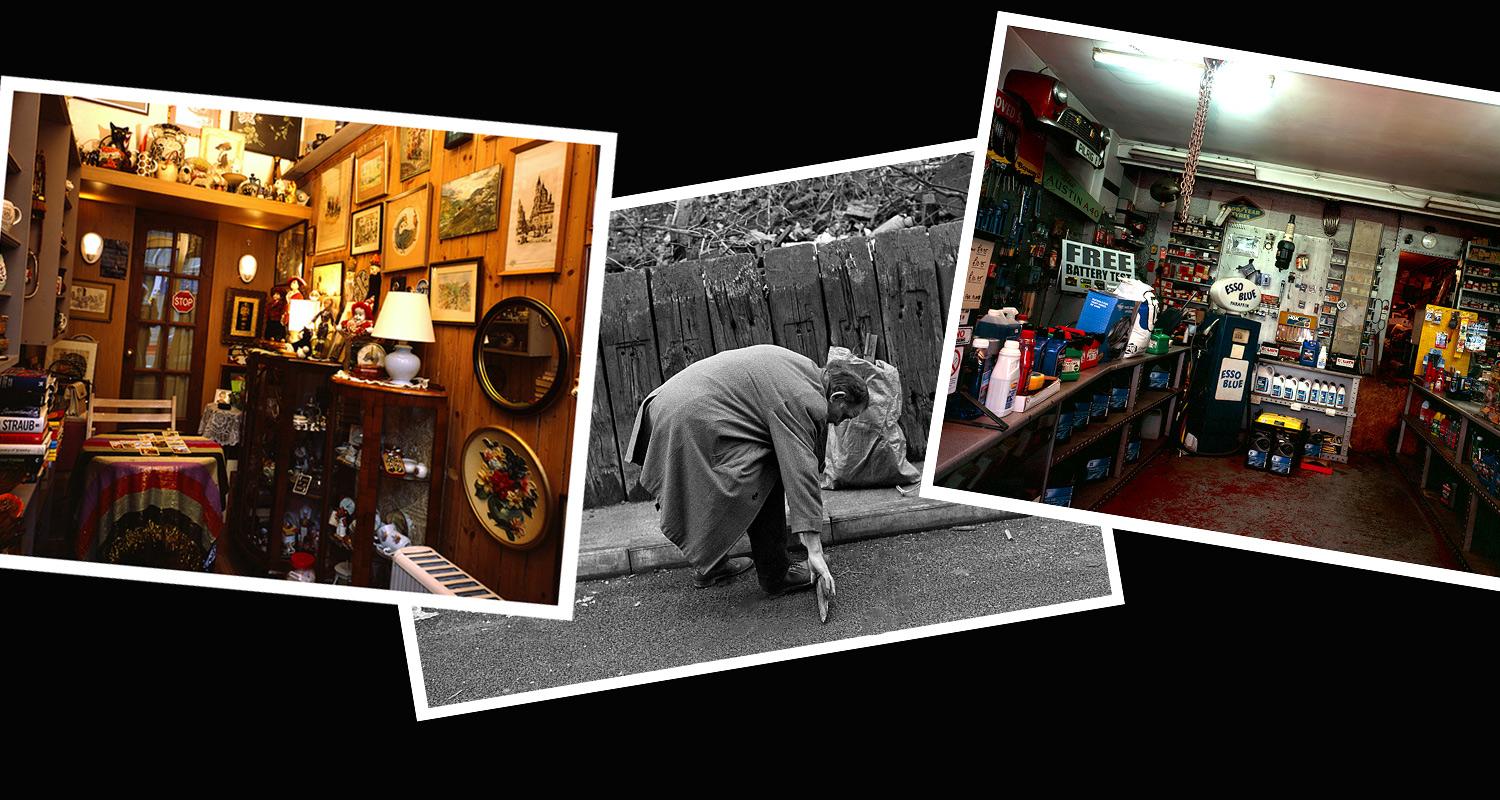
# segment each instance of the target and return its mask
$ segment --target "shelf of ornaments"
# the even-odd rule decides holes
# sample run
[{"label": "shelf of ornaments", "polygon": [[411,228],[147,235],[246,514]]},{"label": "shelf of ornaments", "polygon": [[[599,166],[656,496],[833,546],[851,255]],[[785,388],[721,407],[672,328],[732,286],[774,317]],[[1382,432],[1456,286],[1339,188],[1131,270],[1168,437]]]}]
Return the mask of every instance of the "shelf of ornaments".
[{"label": "shelf of ornaments", "polygon": [[217,220],[264,230],[280,231],[296,223],[313,220],[313,210],[306,206],[253,197],[93,166],[83,165],[81,171],[79,194],[80,198]]}]

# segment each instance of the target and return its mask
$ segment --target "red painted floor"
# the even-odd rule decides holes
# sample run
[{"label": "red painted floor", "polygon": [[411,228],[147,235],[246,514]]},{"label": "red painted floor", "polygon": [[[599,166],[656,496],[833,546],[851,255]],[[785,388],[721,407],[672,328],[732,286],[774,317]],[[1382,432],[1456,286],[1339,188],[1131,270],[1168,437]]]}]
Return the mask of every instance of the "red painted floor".
[{"label": "red painted floor", "polygon": [[1243,467],[1243,457],[1211,458],[1164,453],[1156,457],[1137,478],[1101,508],[1102,512],[1388,559],[1447,568],[1463,569],[1441,536],[1424,515],[1407,482],[1388,458],[1355,453],[1349,465],[1335,464],[1332,477],[1303,471],[1289,478]]}]

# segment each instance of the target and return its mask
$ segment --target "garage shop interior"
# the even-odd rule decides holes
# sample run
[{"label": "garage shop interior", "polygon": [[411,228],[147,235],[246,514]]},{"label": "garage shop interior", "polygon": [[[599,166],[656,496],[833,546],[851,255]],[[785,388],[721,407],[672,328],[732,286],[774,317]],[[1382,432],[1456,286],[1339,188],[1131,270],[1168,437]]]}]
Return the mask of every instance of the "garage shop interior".
[{"label": "garage shop interior", "polygon": [[570,142],[285,115],[199,96],[132,100],[12,91],[8,132],[0,274],[0,552],[70,560],[554,604],[558,601],[565,506],[598,147]]},{"label": "garage shop interior", "polygon": [[1500,413],[1495,388],[1500,312],[1500,107],[1488,103],[1308,74],[1271,59],[1211,57],[1193,45],[1122,43],[1011,27],[1005,35],[992,122],[936,467],[938,486],[1490,575],[1500,569]]}]

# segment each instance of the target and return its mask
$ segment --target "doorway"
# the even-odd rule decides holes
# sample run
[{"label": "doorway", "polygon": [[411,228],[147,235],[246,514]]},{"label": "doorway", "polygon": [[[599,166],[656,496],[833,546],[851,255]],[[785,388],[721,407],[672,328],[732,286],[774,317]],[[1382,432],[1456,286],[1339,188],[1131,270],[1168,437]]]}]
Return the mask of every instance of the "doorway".
[{"label": "doorway", "polygon": [[215,240],[215,224],[207,221],[138,210],[136,218],[132,274],[139,277],[131,283],[126,319],[124,356],[119,397],[152,400],[176,397],[177,430],[196,431],[201,411],[197,402],[201,395],[209,300],[212,296],[212,269]]},{"label": "doorway", "polygon": [[1456,284],[1457,264],[1456,259],[1401,250],[1399,256],[1379,372],[1380,377],[1403,382],[1411,377],[1418,357],[1415,337],[1425,308],[1429,305],[1451,307]]}]

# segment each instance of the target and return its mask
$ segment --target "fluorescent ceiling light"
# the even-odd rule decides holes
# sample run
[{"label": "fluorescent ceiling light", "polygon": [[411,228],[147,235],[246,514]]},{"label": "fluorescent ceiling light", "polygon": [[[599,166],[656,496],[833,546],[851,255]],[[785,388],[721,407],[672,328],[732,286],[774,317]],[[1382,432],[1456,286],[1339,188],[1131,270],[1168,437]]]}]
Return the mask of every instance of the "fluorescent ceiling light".
[{"label": "fluorescent ceiling light", "polygon": [[[1199,155],[1198,170],[1206,173],[1211,171],[1223,174],[1230,174],[1254,178],[1257,174],[1257,168],[1253,163],[1220,157]],[[1185,168],[1187,152],[1154,147],[1135,145],[1128,150],[1128,157],[1138,160],[1160,163],[1176,167],[1180,169]]]},{"label": "fluorescent ceiling light", "polygon": [[1500,208],[1492,206],[1485,206],[1475,202],[1454,198],[1430,197],[1426,204],[1426,208],[1442,211],[1460,213],[1496,219],[1500,219]]},{"label": "fluorescent ceiling light", "polygon": [[[1158,58],[1149,55],[1094,48],[1092,57],[1095,64],[1118,74],[1122,72],[1144,79],[1143,83],[1155,83],[1170,87],[1190,96],[1196,97],[1205,67],[1202,60]],[[1238,114],[1253,113],[1264,109],[1270,104],[1275,75],[1248,64],[1224,61],[1216,71],[1212,103],[1222,110]]]}]

